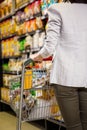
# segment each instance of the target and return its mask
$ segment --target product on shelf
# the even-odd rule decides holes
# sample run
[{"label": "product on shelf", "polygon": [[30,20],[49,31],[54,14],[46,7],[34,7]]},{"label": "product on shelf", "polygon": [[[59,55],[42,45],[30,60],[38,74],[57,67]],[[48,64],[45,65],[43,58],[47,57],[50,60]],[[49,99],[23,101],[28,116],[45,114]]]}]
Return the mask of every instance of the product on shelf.
[{"label": "product on shelf", "polygon": [[33,36],[33,48],[38,48],[39,46],[39,33],[37,31]]},{"label": "product on shelf", "polygon": [[8,88],[2,87],[1,90],[1,100],[6,101],[4,102],[10,103],[10,90]]},{"label": "product on shelf", "polygon": [[7,72],[14,72],[12,73],[17,72],[21,72],[22,70],[22,65],[25,59],[9,59],[8,63],[4,63],[3,66],[3,70]]},{"label": "product on shelf", "polygon": [[16,56],[20,55],[19,47],[20,48],[19,42],[17,38],[18,37],[14,37],[14,47],[13,45],[14,52],[14,56]]},{"label": "product on shelf", "polygon": [[45,33],[46,32],[40,32],[42,33],[36,32],[33,36],[33,48],[35,48],[42,47],[44,43]]},{"label": "product on shelf", "polygon": [[4,0],[4,2],[0,3],[0,18],[2,18],[8,15],[12,12],[12,0]]},{"label": "product on shelf", "polygon": [[38,0],[34,2],[34,7],[33,11],[34,9],[34,14],[37,14],[41,12],[41,8],[40,7],[41,2],[42,1]]},{"label": "product on shelf", "polygon": [[26,19],[32,19],[36,16],[33,15],[40,13],[41,12],[40,5],[40,1],[38,0],[39,1],[35,1],[25,7],[24,9],[17,12],[15,18],[17,23],[20,23]]},{"label": "product on shelf", "polygon": [[30,28],[31,21],[27,21],[26,20],[25,25],[26,32],[30,32],[31,31]]},{"label": "product on shelf", "polygon": [[39,28],[42,29],[43,27],[43,23],[40,17],[37,17],[36,19],[36,23],[38,30]]},{"label": "product on shelf", "polygon": [[29,5],[25,8],[26,18],[29,18],[33,16],[34,14],[33,7],[34,9],[34,4],[33,3]]},{"label": "product on shelf", "polygon": [[43,29],[43,23],[40,17],[36,17],[38,18],[35,18],[31,20],[25,22],[21,24],[18,24],[16,27],[16,31],[18,34],[19,35],[20,35],[24,34],[28,32],[32,32],[38,30],[39,29]]},{"label": "product on shelf", "polygon": [[47,14],[47,10],[49,6],[58,2],[58,0],[41,0],[41,7],[42,15],[46,15]]},{"label": "product on shelf", "polygon": [[9,69],[9,71],[16,71],[17,72],[22,71],[22,65],[23,61],[20,59],[9,59],[8,65]]},{"label": "product on shelf", "polygon": [[24,47],[24,45],[26,41],[25,39],[21,39],[20,41],[19,39],[19,43],[20,47],[19,50],[21,51],[25,50]]},{"label": "product on shelf", "polygon": [[14,71],[16,68],[16,59],[9,59],[8,66],[10,71]]},{"label": "product on shelf", "polygon": [[2,40],[1,45],[2,43],[2,57],[15,56],[21,55],[20,54],[20,50],[19,52],[20,47],[19,43],[17,39],[17,37],[12,37],[14,38],[10,38],[6,40]]},{"label": "product on shelf", "polygon": [[29,27],[30,32],[35,31],[39,28],[37,28],[36,19],[32,19],[30,22],[30,29]]},{"label": "product on shelf", "polygon": [[1,28],[1,38],[8,36],[12,34],[16,33],[16,23],[14,19],[13,18],[11,19],[7,19],[7,20],[0,23],[0,28],[1,26],[0,30]]},{"label": "product on shelf", "polygon": [[16,75],[4,74],[3,75],[3,86],[8,86],[9,87],[10,86],[10,82],[9,82],[11,79],[16,77]]},{"label": "product on shelf", "polygon": [[24,20],[25,20],[25,13],[22,11],[18,11],[15,16],[15,19],[17,23],[19,23]]},{"label": "product on shelf", "polygon": [[8,63],[4,63],[2,66],[4,71],[9,71],[9,68]]},{"label": "product on shelf", "polygon": [[54,4],[58,2],[58,0],[47,0],[48,7],[53,4]]},{"label": "product on shelf", "polygon": [[24,11],[26,19],[27,18],[29,18],[30,17],[28,5],[27,7],[25,7]]},{"label": "product on shelf", "polygon": [[46,15],[47,13],[47,7],[48,9],[47,1],[45,0],[41,0],[41,9],[42,15]]},{"label": "product on shelf", "polygon": [[25,23],[25,22],[16,26],[16,31],[18,35],[21,35],[26,33],[26,30],[25,25],[26,27]]},{"label": "product on shelf", "polygon": [[0,5],[0,18],[2,18],[6,15],[4,13],[3,6]]},{"label": "product on shelf", "polygon": [[26,47],[32,48],[33,42],[33,40],[32,36],[28,35],[25,39],[25,43],[24,46],[25,50],[28,48]]},{"label": "product on shelf", "polygon": [[23,0],[16,0],[16,9],[18,6],[22,1]]},{"label": "product on shelf", "polygon": [[16,8],[18,8],[22,6],[28,2],[30,1],[28,0],[16,0]]},{"label": "product on shelf", "polygon": [[25,16],[26,18],[30,18],[36,14],[40,13],[41,9],[40,11],[40,1],[38,0],[39,1],[35,1],[27,6],[27,8],[26,6],[24,10]]}]

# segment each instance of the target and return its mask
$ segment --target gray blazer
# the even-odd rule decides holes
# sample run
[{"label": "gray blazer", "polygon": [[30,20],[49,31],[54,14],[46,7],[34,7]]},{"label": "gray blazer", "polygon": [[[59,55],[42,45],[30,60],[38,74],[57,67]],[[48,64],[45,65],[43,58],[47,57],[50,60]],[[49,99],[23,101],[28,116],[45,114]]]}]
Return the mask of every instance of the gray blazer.
[{"label": "gray blazer", "polygon": [[55,4],[51,6],[48,10],[49,19],[48,21],[47,38],[46,38],[44,46],[39,53],[44,57],[45,57],[49,56],[53,54],[53,64],[50,78],[50,82],[53,83],[67,86],[80,87],[87,87],[87,4],[75,4],[65,3],[61,3],[59,4]]}]

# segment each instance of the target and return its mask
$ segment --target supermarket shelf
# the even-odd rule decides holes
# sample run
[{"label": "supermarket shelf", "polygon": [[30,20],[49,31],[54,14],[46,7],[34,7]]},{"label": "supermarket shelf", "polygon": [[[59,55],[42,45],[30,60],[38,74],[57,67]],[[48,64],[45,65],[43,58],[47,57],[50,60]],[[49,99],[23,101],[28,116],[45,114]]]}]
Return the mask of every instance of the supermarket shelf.
[{"label": "supermarket shelf", "polygon": [[7,74],[16,75],[20,75],[21,73],[21,71],[3,71],[3,74]]},{"label": "supermarket shelf", "polygon": [[61,126],[66,127],[64,123],[65,122],[63,122],[59,120],[48,118],[49,119],[45,119],[53,123],[57,124]]},{"label": "supermarket shelf", "polygon": [[12,34],[8,36],[1,38],[0,41],[8,39],[15,36],[18,36],[18,40],[19,39],[26,37],[28,35],[33,35],[37,32],[40,33],[44,31],[45,31],[45,30],[41,28],[42,29],[35,30],[37,31],[28,32],[24,34],[20,35],[15,34],[17,33],[13,34]]},{"label": "supermarket shelf", "polygon": [[7,102],[3,100],[0,100],[0,102],[6,104],[10,106],[10,103]]},{"label": "supermarket shelf", "polygon": [[41,12],[36,14],[35,14],[32,16],[28,18],[26,18],[23,20],[22,20],[18,23],[17,24],[19,25],[25,22],[26,21],[28,21],[36,18],[37,17],[41,17]]},{"label": "supermarket shelf", "polygon": [[[42,16],[41,13],[42,12],[35,14],[29,18],[27,18],[19,23],[20,24],[24,22],[25,21],[31,20],[37,17],[41,16],[42,21],[43,20],[49,17],[48,16],[47,14]],[[15,12],[14,13],[10,13],[10,14],[2,18],[0,18],[0,22],[1,22],[9,18],[10,18],[15,15],[15,13],[19,10],[23,8],[24,7],[20,7],[20,9],[15,10]],[[26,5],[27,7],[27,4],[26,4],[22,6],[26,7],[24,6]],[[29,3],[30,3],[30,2],[29,1]],[[31,1],[31,3],[32,3],[32,2]]]},{"label": "supermarket shelf", "polygon": [[3,87],[8,88],[10,87],[7,85],[3,85]]},{"label": "supermarket shelf", "polygon": [[16,12],[22,9],[28,5],[34,2],[34,0],[31,0],[29,1],[16,9],[15,8],[15,12]]},{"label": "supermarket shelf", "polygon": [[[14,16],[16,12],[22,9],[28,5],[34,2],[34,0],[32,0],[28,2],[23,5],[17,9],[14,9],[16,10],[12,13],[11,13],[8,15],[2,18],[0,18],[0,22],[1,22],[13,16],[13,14]],[[37,13],[39,14],[35,14],[34,16],[29,19],[29,20],[34,18],[38,16],[41,16],[41,13]],[[24,20],[27,21],[27,20],[28,19]],[[2,2],[1,0],[0,3]],[[24,21],[23,20],[23,22],[24,22]]]},{"label": "supermarket shelf", "polygon": [[29,18],[26,18],[25,21],[31,20],[37,18],[35,17],[40,17],[41,16],[41,12],[36,14],[35,14]]},{"label": "supermarket shelf", "polygon": [[4,1],[5,0],[0,0],[0,3]]},{"label": "supermarket shelf", "polygon": [[26,37],[28,34],[27,32],[26,34],[18,35],[18,40],[19,40]]},{"label": "supermarket shelf", "polygon": [[24,34],[18,36],[19,41],[20,39],[25,37],[29,35],[33,35],[38,32],[39,33],[44,32],[42,31],[46,31],[45,30],[41,28],[42,29],[35,30],[37,31],[28,32]]},{"label": "supermarket shelf", "polygon": [[14,56],[2,57],[2,60],[7,59],[13,59],[20,58],[22,56],[20,55],[16,56]]},{"label": "supermarket shelf", "polygon": [[0,22],[1,22],[13,16],[15,13],[10,13],[10,14],[2,18],[0,18]]},{"label": "supermarket shelf", "polygon": [[11,35],[1,38],[0,40],[5,40],[12,37],[16,36],[16,34],[11,34]]}]

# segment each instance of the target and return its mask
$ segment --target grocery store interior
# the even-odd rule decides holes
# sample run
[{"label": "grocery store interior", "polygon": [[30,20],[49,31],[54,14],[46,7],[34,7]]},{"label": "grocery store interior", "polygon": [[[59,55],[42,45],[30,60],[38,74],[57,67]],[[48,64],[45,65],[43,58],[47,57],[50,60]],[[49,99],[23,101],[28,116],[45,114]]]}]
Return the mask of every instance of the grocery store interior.
[{"label": "grocery store interior", "polygon": [[55,127],[55,130],[66,130],[63,119],[60,112],[58,105],[56,101],[53,89],[49,87],[49,79],[52,62],[52,57],[43,60],[42,63],[38,62],[34,63],[31,59],[30,61],[29,58],[30,53],[35,53],[39,51],[43,46],[44,42],[44,39],[46,35],[47,21],[48,19],[47,10],[49,6],[55,3],[62,2],[61,0],[60,1],[56,0],[0,0],[0,130],[53,130]]}]

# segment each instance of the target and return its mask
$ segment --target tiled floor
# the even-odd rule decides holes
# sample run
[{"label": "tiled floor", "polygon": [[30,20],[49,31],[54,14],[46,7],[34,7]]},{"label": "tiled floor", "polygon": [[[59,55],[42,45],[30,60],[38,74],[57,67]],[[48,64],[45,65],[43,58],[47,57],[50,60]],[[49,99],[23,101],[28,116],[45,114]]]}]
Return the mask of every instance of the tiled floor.
[{"label": "tiled floor", "polygon": [[[0,130],[17,130],[16,127],[17,129],[16,124],[17,122],[16,117],[15,117],[12,115],[8,113],[4,112],[0,112]],[[30,124],[25,122],[26,123],[22,123],[22,130],[42,130],[38,128],[33,125]]]}]

